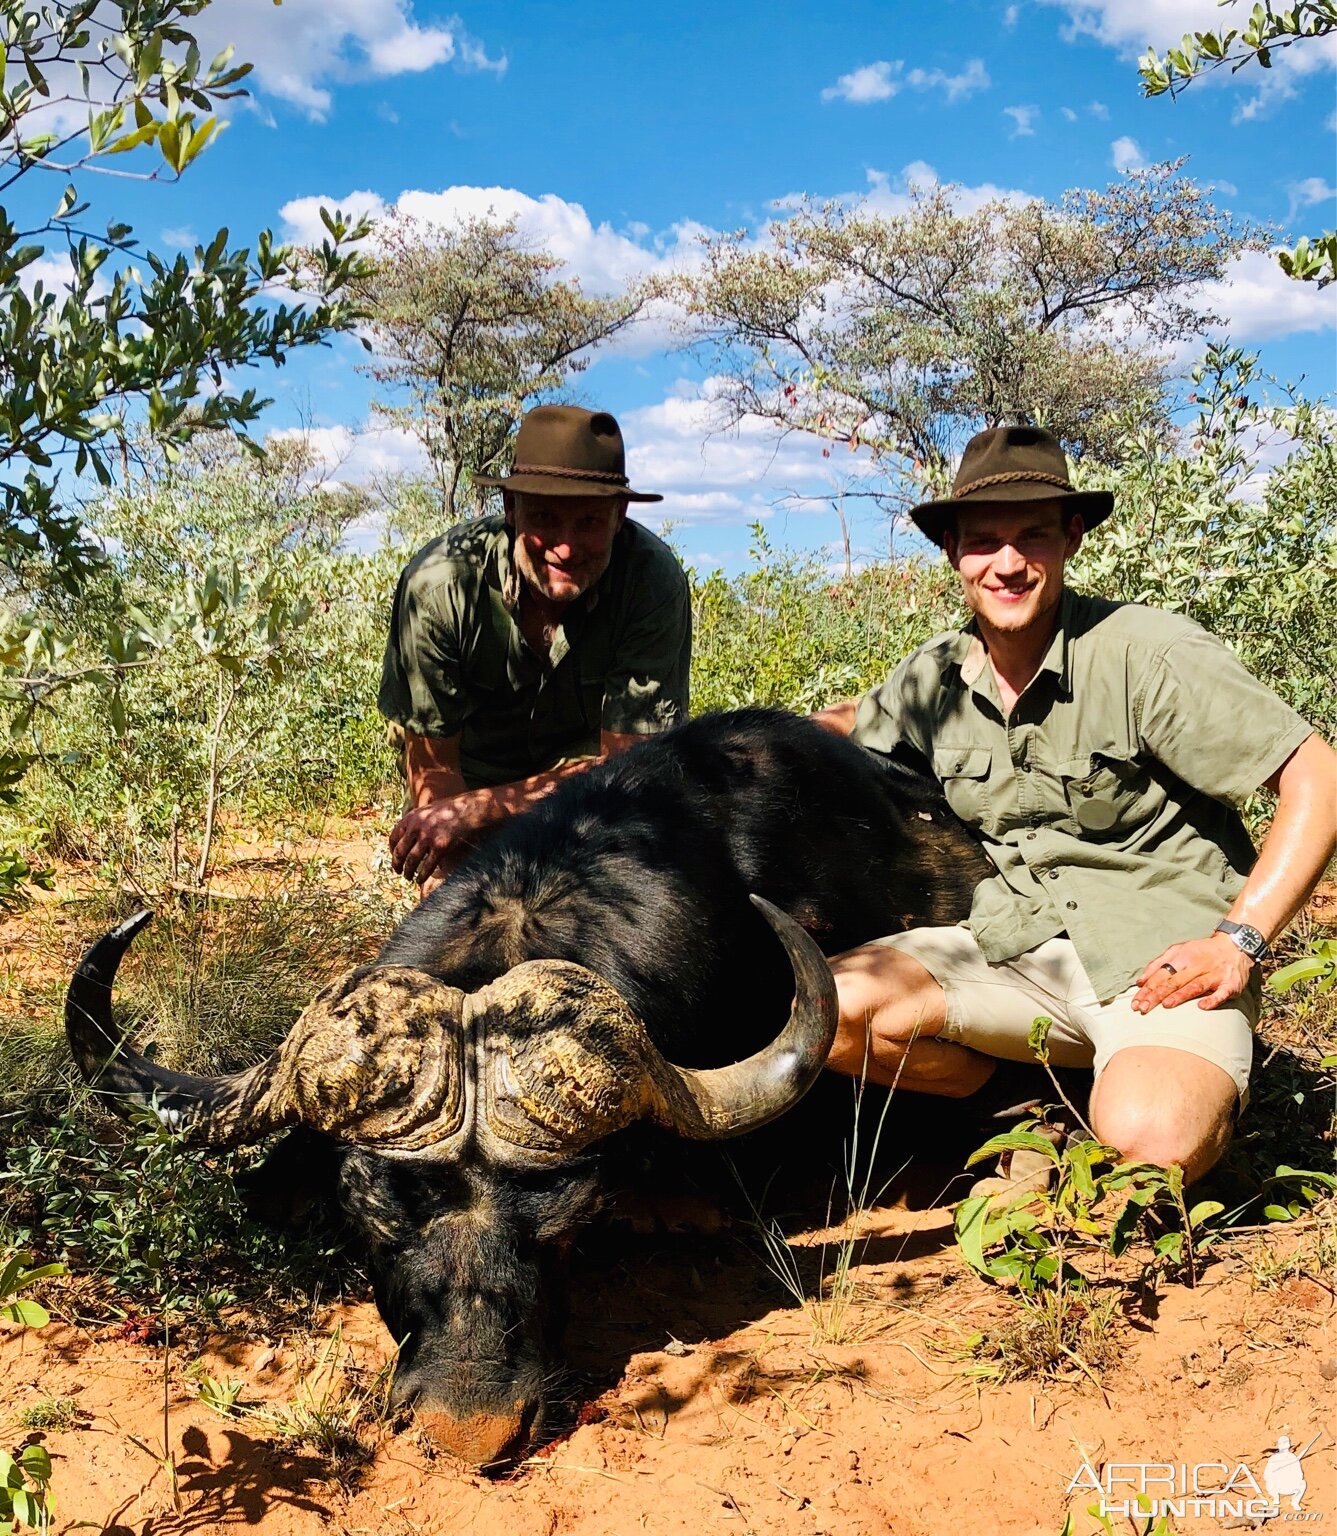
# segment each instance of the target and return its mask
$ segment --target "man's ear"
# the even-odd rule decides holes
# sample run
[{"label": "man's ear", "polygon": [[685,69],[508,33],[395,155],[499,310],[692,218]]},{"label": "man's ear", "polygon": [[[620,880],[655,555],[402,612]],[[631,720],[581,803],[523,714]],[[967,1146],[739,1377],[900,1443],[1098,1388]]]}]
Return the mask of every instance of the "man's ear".
[{"label": "man's ear", "polygon": [[619,509],[615,518],[614,527],[614,535],[621,531],[625,521],[630,503],[627,498],[621,498]]},{"label": "man's ear", "polygon": [[1080,513],[1073,513],[1067,522],[1064,559],[1070,559],[1077,553],[1082,543],[1084,532],[1084,521]]},{"label": "man's ear", "polygon": [[506,526],[513,531],[515,527],[515,499],[513,491],[502,488],[502,501]]},{"label": "man's ear", "polygon": [[959,541],[953,529],[944,530],[943,548],[950,565],[955,570],[959,569]]}]

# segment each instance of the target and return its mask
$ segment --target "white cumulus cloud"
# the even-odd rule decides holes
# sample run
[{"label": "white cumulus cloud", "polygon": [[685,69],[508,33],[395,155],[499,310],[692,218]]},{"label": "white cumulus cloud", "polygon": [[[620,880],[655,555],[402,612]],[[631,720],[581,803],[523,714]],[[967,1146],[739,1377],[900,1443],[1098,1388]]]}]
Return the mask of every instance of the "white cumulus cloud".
[{"label": "white cumulus cloud", "polygon": [[505,71],[505,57],[489,57],[484,46],[466,32],[458,17],[447,16],[430,22],[416,20],[412,0],[287,0],[279,7],[270,0],[231,0],[207,7],[192,25],[206,57],[232,43],[238,58],[255,64],[249,84],[259,98],[279,98],[322,120],[331,111],[334,85],[361,78],[384,78],[429,70],[450,63],[461,69]]},{"label": "white cumulus cloud", "polygon": [[854,104],[866,104],[887,100],[906,88],[920,93],[941,91],[950,105],[990,86],[991,81],[982,59],[975,58],[967,61],[963,69],[954,74],[938,67],[927,69],[916,67],[906,72],[904,60],[878,61],[861,67],[839,78],[836,83],[823,89],[820,96],[823,101],[841,100]]},{"label": "white cumulus cloud", "polygon": [[1337,329],[1337,284],[1320,290],[1316,284],[1295,281],[1284,274],[1271,252],[1251,251],[1237,257],[1221,281],[1204,286],[1199,295],[1207,307],[1225,318],[1224,332],[1237,341],[1260,343],[1299,333]]},{"label": "white cumulus cloud", "polygon": [[1003,108],[1003,113],[1012,119],[1014,125],[1009,137],[1013,138],[1035,136],[1034,124],[1041,114],[1038,105],[1018,105]]},{"label": "white cumulus cloud", "polygon": [[1145,168],[1146,162],[1142,151],[1135,139],[1126,135],[1115,139],[1111,145],[1111,163],[1120,174]]},{"label": "white cumulus cloud", "polygon": [[857,105],[889,99],[900,89],[900,84],[892,79],[893,72],[900,73],[902,61],[878,61],[858,68],[838,78],[836,84],[822,89],[821,99],[825,101],[840,99]]}]

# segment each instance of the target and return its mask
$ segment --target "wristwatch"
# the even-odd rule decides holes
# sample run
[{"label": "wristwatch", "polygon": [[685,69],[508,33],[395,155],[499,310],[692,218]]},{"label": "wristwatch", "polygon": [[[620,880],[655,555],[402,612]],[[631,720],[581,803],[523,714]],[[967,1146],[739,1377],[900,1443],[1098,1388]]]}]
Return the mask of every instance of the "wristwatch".
[{"label": "wristwatch", "polygon": [[1246,955],[1256,962],[1271,954],[1269,946],[1262,933],[1250,926],[1223,919],[1214,931],[1225,935]]}]

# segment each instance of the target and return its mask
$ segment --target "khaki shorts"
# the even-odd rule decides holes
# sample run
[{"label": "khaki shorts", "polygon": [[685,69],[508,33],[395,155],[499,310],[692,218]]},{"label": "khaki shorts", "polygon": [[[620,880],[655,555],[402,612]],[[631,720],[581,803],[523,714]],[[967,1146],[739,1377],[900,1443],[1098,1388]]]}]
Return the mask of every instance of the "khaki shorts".
[{"label": "khaki shorts", "polygon": [[875,941],[910,955],[926,968],[942,988],[946,999],[946,1023],[938,1038],[956,1042],[997,1058],[1025,1062],[1035,1060],[1027,1041],[1033,1021],[1042,1014],[1054,1020],[1047,1038],[1050,1061],[1054,1066],[1093,1067],[1097,1078],[1115,1052],[1132,1046],[1165,1046],[1188,1052],[1220,1066],[1235,1082],[1242,1106],[1247,1103],[1253,1032],[1259,1013],[1261,990],[1256,970],[1248,990],[1228,1006],[1203,1011],[1192,1000],[1172,1009],[1159,1007],[1144,1015],[1132,1010],[1133,986],[1104,1004],[1097,997],[1069,938],[1053,938],[1017,958],[993,966],[986,961],[968,927],[917,928]]}]

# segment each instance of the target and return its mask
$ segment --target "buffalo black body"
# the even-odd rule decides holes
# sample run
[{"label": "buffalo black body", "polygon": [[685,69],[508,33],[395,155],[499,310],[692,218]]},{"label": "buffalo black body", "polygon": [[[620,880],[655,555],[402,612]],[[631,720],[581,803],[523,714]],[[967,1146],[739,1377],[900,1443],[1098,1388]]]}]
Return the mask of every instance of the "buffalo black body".
[{"label": "buffalo black body", "polygon": [[[744,1058],[775,1037],[788,1015],[793,979],[781,947],[747,898],[757,892],[796,917],[829,955],[910,925],[952,924],[967,914],[975,885],[989,868],[982,850],[952,817],[931,781],[798,718],[773,711],[749,710],[700,718],[572,779],[527,814],[506,824],[395,930],[374,963],[423,969],[468,992],[529,959],[570,959],[606,978],[633,1008],[664,1055],[681,1065],[709,1067]],[[480,1463],[515,1456],[539,1434],[550,1343],[545,1337],[551,1262],[561,1243],[598,1209],[603,1193],[600,1148],[561,1167],[499,1168],[463,1159],[449,1168],[394,1161],[357,1148],[342,1153],[340,1200],[369,1257],[381,1313],[402,1346],[399,1393],[450,1417],[455,1448]],[[475,1443],[459,1425],[485,1425]]]}]

